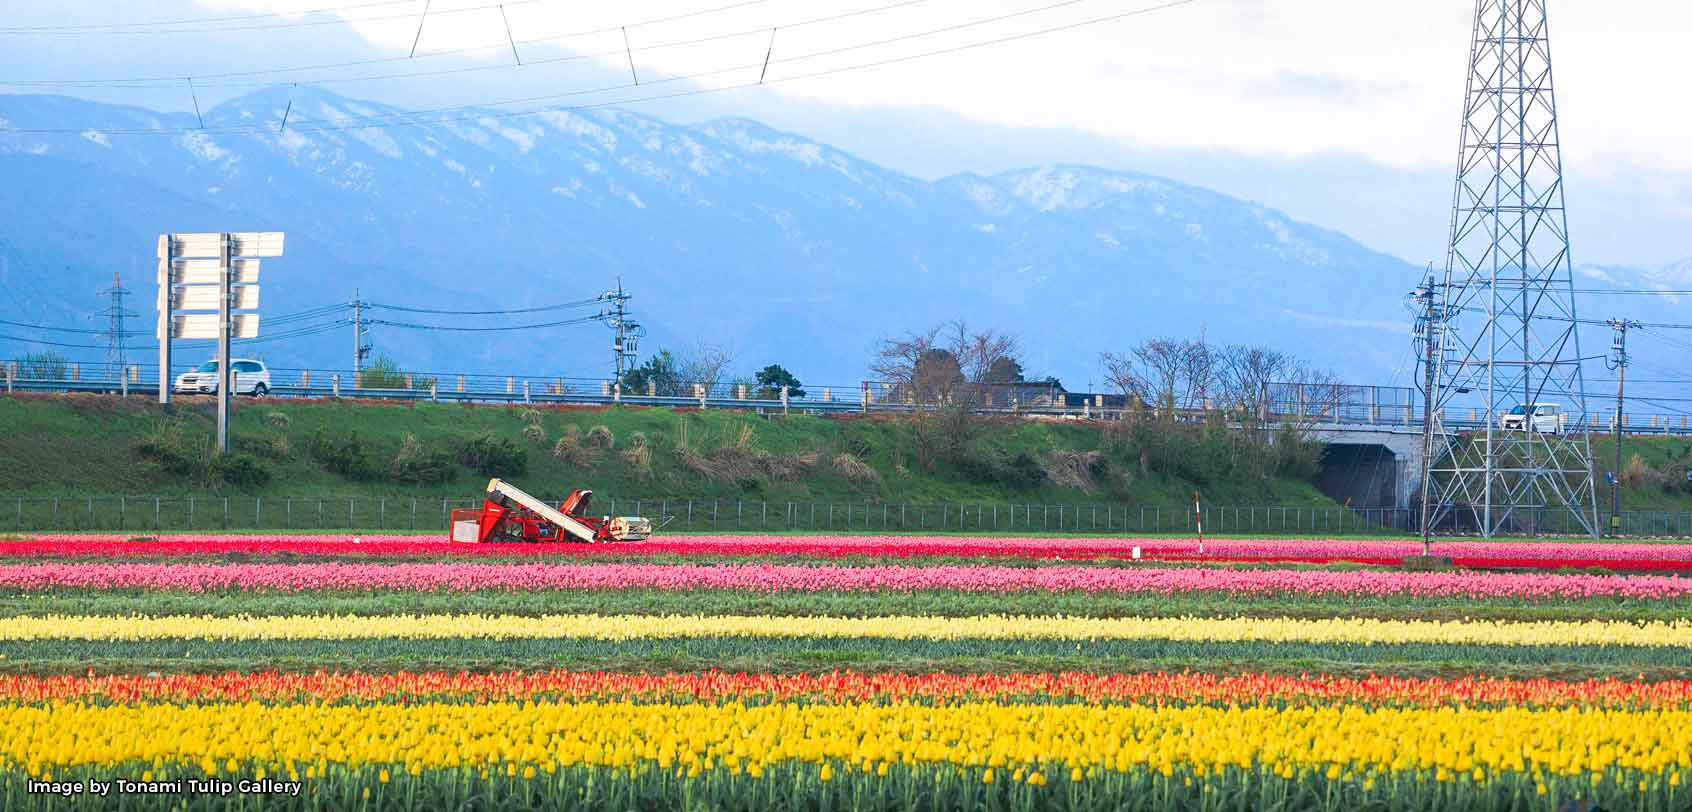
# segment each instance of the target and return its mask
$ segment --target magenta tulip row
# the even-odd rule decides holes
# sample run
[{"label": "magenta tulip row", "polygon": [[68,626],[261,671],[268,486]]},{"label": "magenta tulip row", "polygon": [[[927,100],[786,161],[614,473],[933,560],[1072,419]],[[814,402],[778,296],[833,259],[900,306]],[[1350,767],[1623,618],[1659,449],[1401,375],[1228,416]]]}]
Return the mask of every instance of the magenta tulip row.
[{"label": "magenta tulip row", "polygon": [[1622,576],[1547,573],[1352,571],[1274,569],[1252,570],[1187,567],[1130,568],[1075,566],[1022,567],[986,565],[926,566],[847,566],[764,564],[521,563],[469,563],[447,562],[376,564],[350,563],[117,563],[62,562],[0,565],[0,588],[22,589],[73,588],[206,591],[223,590],[397,590],[424,591],[604,589],[652,588],[669,590],[726,589],[761,591],[959,590],[972,592],[1073,591],[1132,593],[1323,594],[1385,596],[1556,599],[1599,597],[1674,599],[1692,596],[1692,578],[1660,575]]}]

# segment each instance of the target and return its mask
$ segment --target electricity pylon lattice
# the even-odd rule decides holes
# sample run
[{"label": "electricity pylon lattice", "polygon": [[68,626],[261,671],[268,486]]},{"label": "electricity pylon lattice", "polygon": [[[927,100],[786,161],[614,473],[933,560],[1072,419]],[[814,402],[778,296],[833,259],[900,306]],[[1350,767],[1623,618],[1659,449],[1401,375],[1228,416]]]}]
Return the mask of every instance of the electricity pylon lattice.
[{"label": "electricity pylon lattice", "polygon": [[1598,529],[1590,443],[1575,310],[1545,2],[1541,0],[1477,0],[1439,321],[1437,366],[1429,490],[1431,525],[1489,536],[1506,532],[1564,531],[1595,535]]}]

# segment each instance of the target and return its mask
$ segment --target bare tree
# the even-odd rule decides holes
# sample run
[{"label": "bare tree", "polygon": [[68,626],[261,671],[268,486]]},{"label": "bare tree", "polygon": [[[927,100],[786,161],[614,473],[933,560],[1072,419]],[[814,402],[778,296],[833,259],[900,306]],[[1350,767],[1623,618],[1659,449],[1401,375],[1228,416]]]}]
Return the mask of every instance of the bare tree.
[{"label": "bare tree", "polygon": [[978,383],[984,382],[995,365],[1007,360],[1019,362],[1019,341],[1014,335],[991,328],[972,333],[964,321],[955,320],[944,327],[950,350],[958,360],[961,371],[968,381]]},{"label": "bare tree", "polygon": [[690,348],[678,354],[675,365],[677,379],[681,382],[689,384],[703,384],[709,389],[717,384],[737,355],[731,347],[700,340]]},{"label": "bare tree", "polygon": [[1100,355],[1100,361],[1105,373],[1105,380],[1120,391],[1126,400],[1145,402],[1151,399],[1149,395],[1149,384],[1140,374],[1138,365],[1133,357],[1107,352]]},{"label": "bare tree", "polygon": [[870,370],[881,380],[899,384],[909,384],[916,373],[918,362],[927,351],[934,349],[941,329],[937,326],[923,333],[911,332],[902,337],[882,339],[877,345],[869,366]]},{"label": "bare tree", "polygon": [[1215,388],[1215,377],[1219,352],[1207,342],[1203,328],[1196,339],[1181,341],[1178,354],[1179,376],[1182,387],[1182,403],[1189,407],[1203,406]]},{"label": "bare tree", "polygon": [[1107,353],[1104,357],[1108,377],[1127,393],[1134,394],[1164,410],[1187,405],[1208,391],[1215,355],[1200,341],[1165,338],[1144,340],[1125,355]]},{"label": "bare tree", "polygon": [[1006,361],[1020,362],[1019,340],[1012,334],[992,328],[973,332],[964,320],[955,320],[921,332],[909,332],[901,337],[884,339],[877,344],[869,369],[882,380],[898,383],[908,383],[916,372],[918,360],[931,350],[944,350],[956,359],[959,371],[967,381],[979,383],[985,380],[997,364],[1003,370]]},{"label": "bare tree", "polygon": [[1256,418],[1264,406],[1269,393],[1270,384],[1279,382],[1288,377],[1297,361],[1284,352],[1267,347],[1234,344],[1228,346],[1221,351],[1217,367],[1217,379],[1220,397],[1231,406],[1241,409],[1250,418]]}]

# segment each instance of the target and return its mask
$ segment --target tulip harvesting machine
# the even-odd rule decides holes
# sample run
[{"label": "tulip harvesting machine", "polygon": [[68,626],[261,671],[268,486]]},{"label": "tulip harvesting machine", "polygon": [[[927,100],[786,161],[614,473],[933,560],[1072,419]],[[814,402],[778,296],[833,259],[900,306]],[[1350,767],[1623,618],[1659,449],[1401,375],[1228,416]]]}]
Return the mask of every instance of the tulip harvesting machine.
[{"label": "tulip harvesting machine", "polygon": [[484,503],[480,509],[461,509],[452,511],[451,540],[455,542],[482,543],[501,542],[556,542],[563,541],[587,543],[642,540],[650,537],[653,529],[651,520],[638,517],[587,516],[592,490],[575,489],[557,508],[495,477],[489,482]]}]

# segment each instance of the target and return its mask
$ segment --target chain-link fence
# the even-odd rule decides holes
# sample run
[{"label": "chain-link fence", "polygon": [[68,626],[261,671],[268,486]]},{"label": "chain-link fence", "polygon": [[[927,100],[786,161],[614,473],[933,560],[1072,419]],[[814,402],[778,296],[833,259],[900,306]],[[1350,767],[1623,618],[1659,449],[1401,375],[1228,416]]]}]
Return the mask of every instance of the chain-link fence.
[{"label": "chain-link fence", "polygon": [[[1195,532],[1194,513],[1187,509],[1101,504],[916,503],[602,497],[595,500],[592,513],[649,516],[666,532],[866,532],[1145,534]],[[0,528],[20,532],[136,532],[361,530],[446,533],[452,509],[480,507],[481,500],[419,497],[221,497],[110,496],[104,497],[0,497]],[[1203,519],[1206,534],[1368,535],[1413,533],[1419,517],[1410,509],[1283,506],[1205,507]],[[1682,537],[1692,533],[1692,513],[1623,512],[1621,533],[1636,536]],[[1525,534],[1579,534],[1567,512],[1551,511],[1542,516],[1518,515],[1516,529]]]}]

